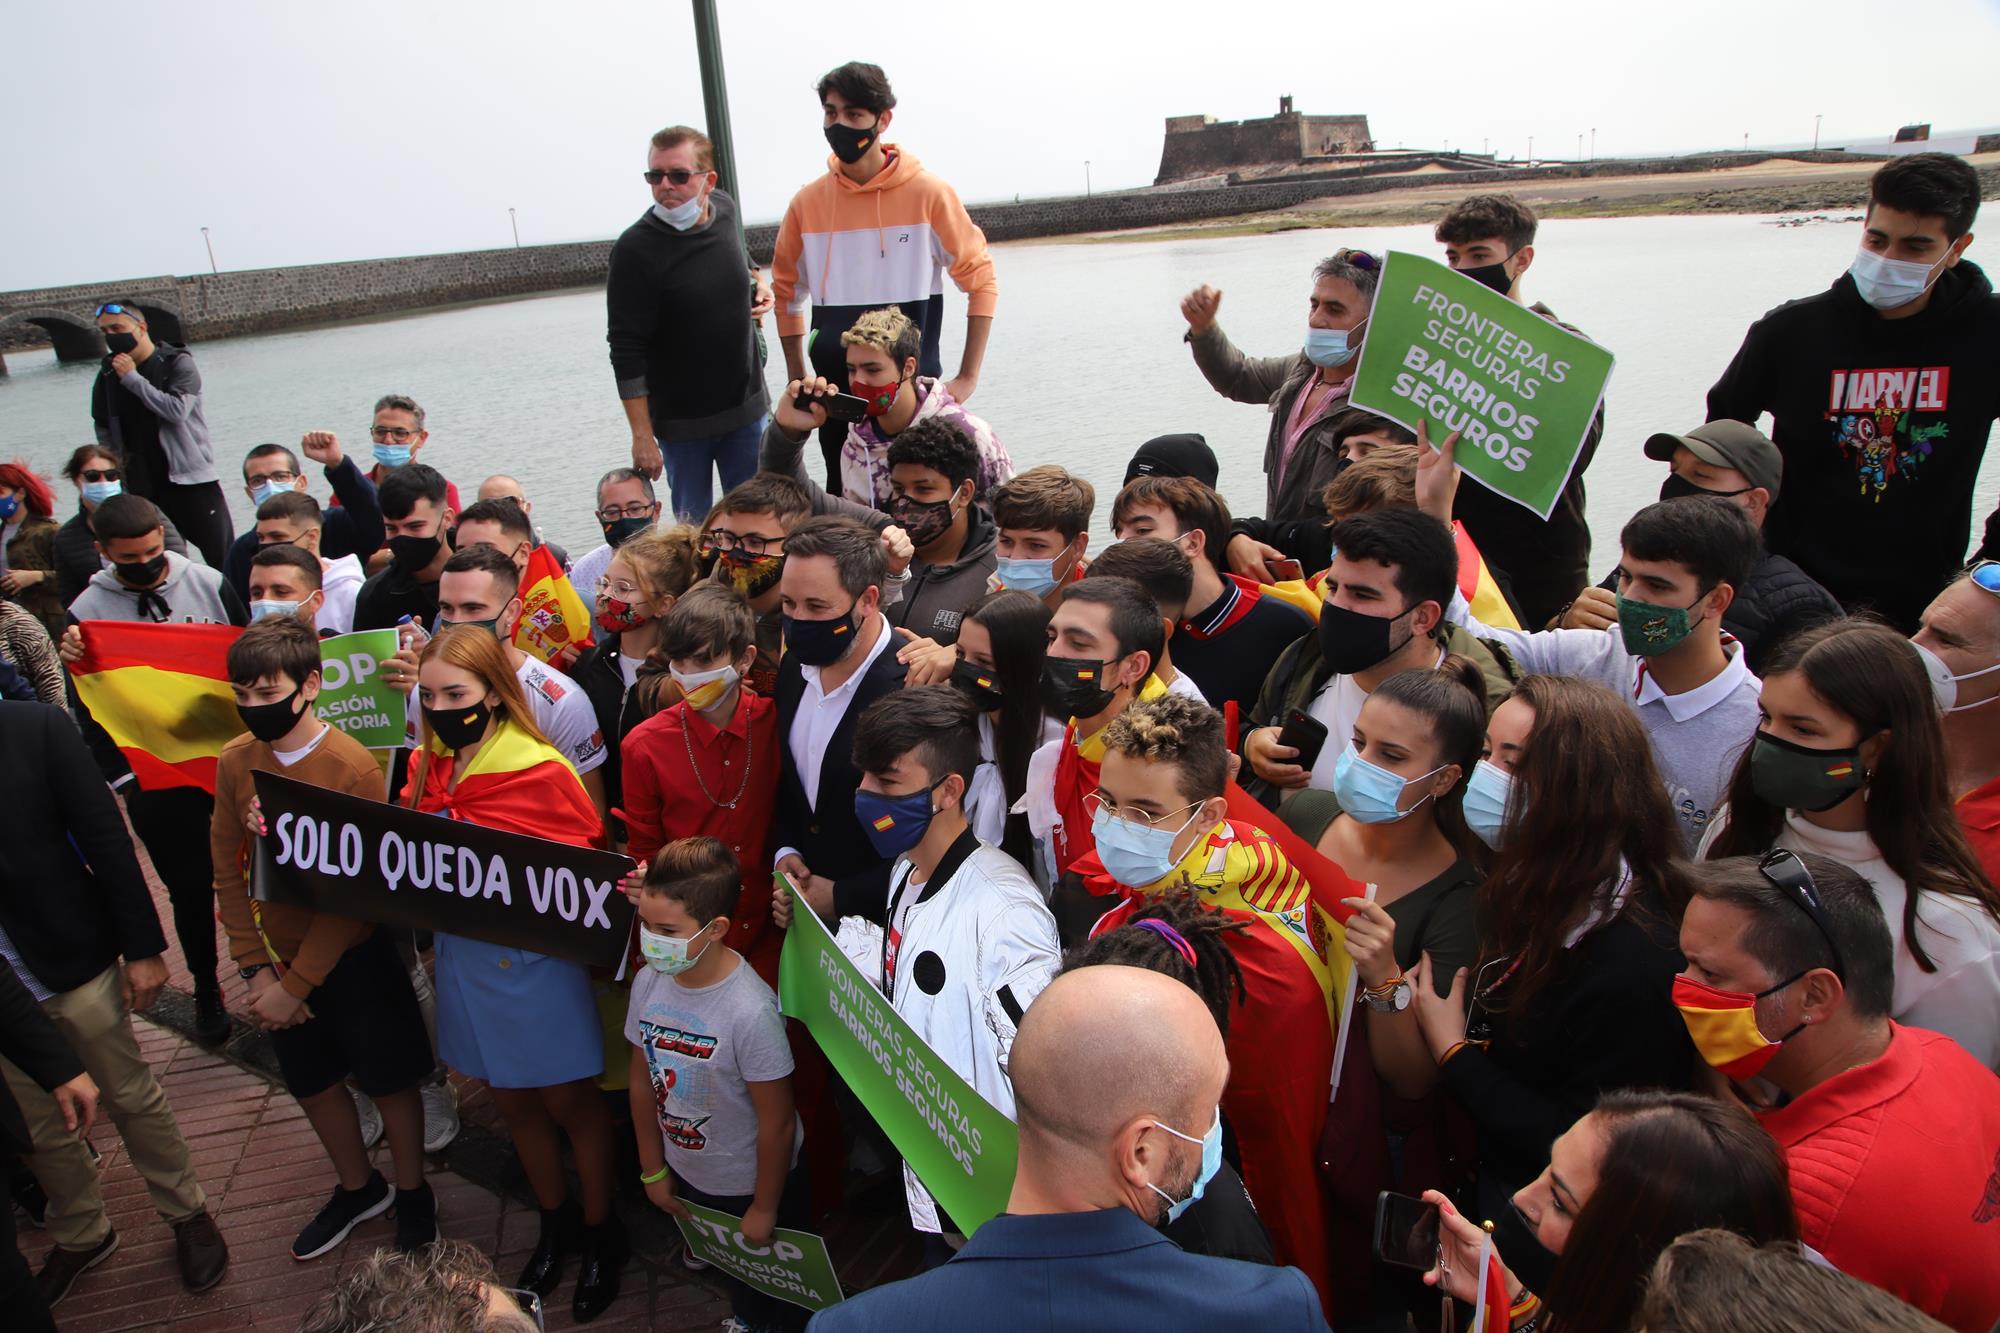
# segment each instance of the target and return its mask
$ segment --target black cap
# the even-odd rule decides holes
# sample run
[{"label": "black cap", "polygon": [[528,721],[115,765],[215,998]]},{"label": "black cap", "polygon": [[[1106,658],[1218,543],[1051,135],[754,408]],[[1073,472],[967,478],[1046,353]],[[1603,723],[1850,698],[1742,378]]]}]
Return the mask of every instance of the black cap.
[{"label": "black cap", "polygon": [[1219,465],[1215,455],[1201,434],[1173,434],[1153,438],[1141,446],[1129,463],[1124,480],[1126,484],[1140,476],[1189,477],[1213,489],[1219,477]]}]

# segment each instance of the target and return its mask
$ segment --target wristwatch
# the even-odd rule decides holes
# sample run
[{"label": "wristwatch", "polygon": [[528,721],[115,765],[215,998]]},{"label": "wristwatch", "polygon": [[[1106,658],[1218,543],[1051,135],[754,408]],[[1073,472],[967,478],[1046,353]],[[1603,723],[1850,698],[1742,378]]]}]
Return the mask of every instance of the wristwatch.
[{"label": "wristwatch", "polygon": [[239,968],[239,978],[245,982],[251,981],[259,971],[269,968],[271,964],[264,962],[260,962],[247,967]]},{"label": "wristwatch", "polygon": [[1362,993],[1362,998],[1371,1011],[1386,1013],[1399,1012],[1407,1008],[1411,1002],[1411,989],[1406,979],[1400,975],[1391,978],[1377,986],[1366,988]]}]

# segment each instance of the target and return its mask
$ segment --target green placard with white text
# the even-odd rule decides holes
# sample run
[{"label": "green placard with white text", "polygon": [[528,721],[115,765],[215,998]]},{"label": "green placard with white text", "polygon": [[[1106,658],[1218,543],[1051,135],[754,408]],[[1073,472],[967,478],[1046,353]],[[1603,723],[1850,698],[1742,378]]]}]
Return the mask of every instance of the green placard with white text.
[{"label": "green placard with white text", "polygon": [[794,912],[781,955],[779,994],[783,1012],[804,1022],[817,1044],[941,1207],[966,1236],[1006,1207],[1016,1167],[1017,1133],[1014,1123],[975,1092],[908,1024],[844,954],[825,927],[784,875],[776,876],[779,887],[793,894]]},{"label": "green placard with white text", "polygon": [[1548,518],[1571,474],[1604,393],[1615,359],[1607,350],[1431,259],[1390,251],[1382,269],[1349,402],[1414,429],[1421,419],[1433,444],[1459,431],[1456,460],[1470,478]]},{"label": "green placard with white text", "polygon": [[767,1295],[816,1311],[840,1302],[844,1298],[823,1238],[810,1233],[775,1227],[770,1245],[760,1246],[749,1243],[741,1233],[742,1218],[682,1199],[693,1219],[674,1218],[692,1254]]},{"label": "green placard with white text", "polygon": [[317,715],[369,749],[392,749],[404,744],[406,696],[384,683],[380,663],[398,650],[397,632],[391,628],[350,633],[322,640],[322,686],[314,705]]}]

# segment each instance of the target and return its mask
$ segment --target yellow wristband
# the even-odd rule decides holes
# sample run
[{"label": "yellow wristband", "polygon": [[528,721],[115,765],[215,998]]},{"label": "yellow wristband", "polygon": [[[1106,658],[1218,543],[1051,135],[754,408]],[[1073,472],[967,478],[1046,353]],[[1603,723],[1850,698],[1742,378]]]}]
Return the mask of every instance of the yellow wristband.
[{"label": "yellow wristband", "polygon": [[670,1169],[664,1164],[658,1170],[648,1174],[642,1174],[639,1178],[642,1184],[656,1183],[666,1178]]}]

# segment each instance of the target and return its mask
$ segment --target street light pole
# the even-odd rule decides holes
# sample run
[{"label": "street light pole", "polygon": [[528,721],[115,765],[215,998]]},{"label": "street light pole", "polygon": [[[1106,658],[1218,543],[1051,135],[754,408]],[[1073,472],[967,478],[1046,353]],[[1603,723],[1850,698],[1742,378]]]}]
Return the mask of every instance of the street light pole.
[{"label": "street light pole", "polygon": [[1087,159],[1084,164],[1086,171],[1086,197],[1091,196],[1091,190],[1090,169],[1091,163]]},{"label": "street light pole", "polygon": [[714,0],[692,0],[698,60],[702,81],[707,133],[714,150],[714,166],[720,188],[739,201],[739,226],[741,212],[717,12]]},{"label": "street light pole", "polygon": [[1815,129],[1813,143],[1813,149],[1816,153],[1819,149],[1822,114],[1815,114]]},{"label": "street light pole", "polygon": [[210,238],[210,230],[206,225],[200,228],[211,265],[212,274],[219,274]]},{"label": "street light pole", "polygon": [[1528,164],[1531,168],[1534,163],[1534,155],[1533,151],[1534,139],[1531,134],[1528,138],[1528,147],[1527,158]]},{"label": "street light pole", "polygon": [[1595,137],[1597,130],[1593,126],[1590,131],[1590,160],[1594,162],[1595,158]]},{"label": "street light pole", "polygon": [[514,247],[520,249],[520,242],[518,232],[518,226],[515,208],[509,206],[510,226],[512,226]]}]

